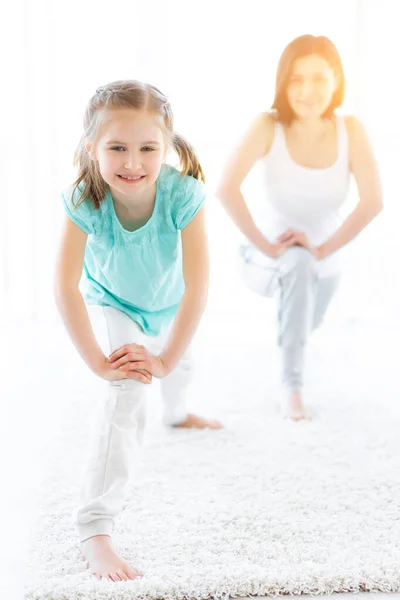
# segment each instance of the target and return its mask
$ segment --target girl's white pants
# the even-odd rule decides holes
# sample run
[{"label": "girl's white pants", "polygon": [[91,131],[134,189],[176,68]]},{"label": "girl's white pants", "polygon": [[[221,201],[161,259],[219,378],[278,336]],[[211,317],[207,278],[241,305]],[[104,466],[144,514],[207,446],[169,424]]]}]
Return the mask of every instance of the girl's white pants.
[{"label": "girl's white pants", "polygon": [[[87,468],[85,474],[81,492],[81,505],[77,513],[78,530],[81,542],[96,535],[111,535],[115,517],[121,511],[128,482],[132,477],[132,471],[135,464],[146,421],[146,397],[149,385],[128,378],[105,383],[106,393],[98,399],[98,413],[95,418]],[[87,306],[96,337],[106,356],[115,350],[128,343],[142,344],[154,354],[159,353],[164,346],[168,332],[156,338],[147,336],[136,323],[124,313],[112,307]],[[163,422],[167,425],[175,425],[184,421],[187,416],[185,397],[186,388],[191,379],[193,365],[188,351],[182,358],[172,373],[161,380],[161,391],[164,407]]]}]

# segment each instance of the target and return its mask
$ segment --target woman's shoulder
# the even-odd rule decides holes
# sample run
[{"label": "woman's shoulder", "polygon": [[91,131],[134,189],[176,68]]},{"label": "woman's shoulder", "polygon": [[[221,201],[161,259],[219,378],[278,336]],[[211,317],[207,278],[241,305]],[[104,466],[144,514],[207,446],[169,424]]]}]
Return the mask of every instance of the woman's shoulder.
[{"label": "woman's shoulder", "polygon": [[348,137],[350,156],[355,156],[364,151],[370,147],[370,141],[366,129],[364,125],[360,119],[354,115],[344,115],[343,118],[345,124]]},{"label": "woman's shoulder", "polygon": [[346,127],[349,138],[353,138],[361,133],[365,133],[365,128],[363,124],[359,118],[352,114],[338,115],[340,117],[341,117]]},{"label": "woman's shoulder", "polygon": [[258,159],[266,155],[269,151],[272,145],[274,138],[276,125],[278,121],[274,113],[270,112],[259,112],[252,120],[242,141],[242,146],[245,153],[249,152]]},{"label": "woman's shoulder", "polygon": [[273,136],[275,129],[276,125],[279,121],[275,113],[270,111],[265,111],[257,114],[253,121],[252,126],[255,131],[259,131],[264,135],[269,135]]}]

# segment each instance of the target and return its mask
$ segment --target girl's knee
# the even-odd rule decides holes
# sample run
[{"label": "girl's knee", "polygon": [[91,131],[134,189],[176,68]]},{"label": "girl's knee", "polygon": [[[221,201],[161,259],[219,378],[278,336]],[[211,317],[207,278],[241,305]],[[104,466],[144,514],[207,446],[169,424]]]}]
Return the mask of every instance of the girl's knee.
[{"label": "girl's knee", "polygon": [[108,382],[112,398],[113,397],[118,401],[122,400],[123,401],[131,400],[132,401],[140,401],[145,398],[147,390],[146,388],[148,384],[143,383],[137,380],[131,379],[119,379],[121,380],[112,381]]},{"label": "girl's knee", "polygon": [[142,383],[142,382],[135,379],[127,378],[124,378],[113,381],[108,381],[109,386],[122,389],[129,390],[134,390],[138,388],[140,388],[146,385],[147,384]]}]

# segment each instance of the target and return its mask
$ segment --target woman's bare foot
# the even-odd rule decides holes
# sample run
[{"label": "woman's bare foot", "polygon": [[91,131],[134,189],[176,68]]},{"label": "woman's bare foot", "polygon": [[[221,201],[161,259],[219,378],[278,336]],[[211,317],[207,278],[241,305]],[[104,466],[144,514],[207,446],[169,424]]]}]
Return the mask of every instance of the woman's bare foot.
[{"label": "woman's bare foot", "polygon": [[81,543],[81,547],[83,558],[86,562],[88,567],[98,579],[110,579],[115,582],[133,580],[141,576],[141,573],[133,569],[124,561],[120,558],[113,547],[112,542],[110,537],[106,535],[98,535],[88,539]]},{"label": "woman's bare foot", "polygon": [[224,427],[219,421],[211,419],[211,420],[191,414],[188,415],[185,421],[174,426],[180,428],[192,428],[203,429],[207,428],[214,429],[220,429]]},{"label": "woman's bare foot", "polygon": [[288,396],[284,405],[282,411],[284,418],[289,418],[294,421],[307,420],[311,420],[311,415],[304,409],[300,392],[291,392]]}]

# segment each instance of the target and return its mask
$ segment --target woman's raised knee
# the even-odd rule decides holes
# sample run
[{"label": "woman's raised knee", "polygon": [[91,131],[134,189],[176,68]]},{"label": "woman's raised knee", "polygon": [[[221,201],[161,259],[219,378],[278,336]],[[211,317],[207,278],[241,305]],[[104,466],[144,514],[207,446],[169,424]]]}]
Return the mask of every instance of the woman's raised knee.
[{"label": "woman's raised knee", "polygon": [[312,252],[302,246],[293,246],[289,248],[281,255],[280,260],[285,267],[290,270],[298,268],[313,268],[316,262],[316,259]]}]

